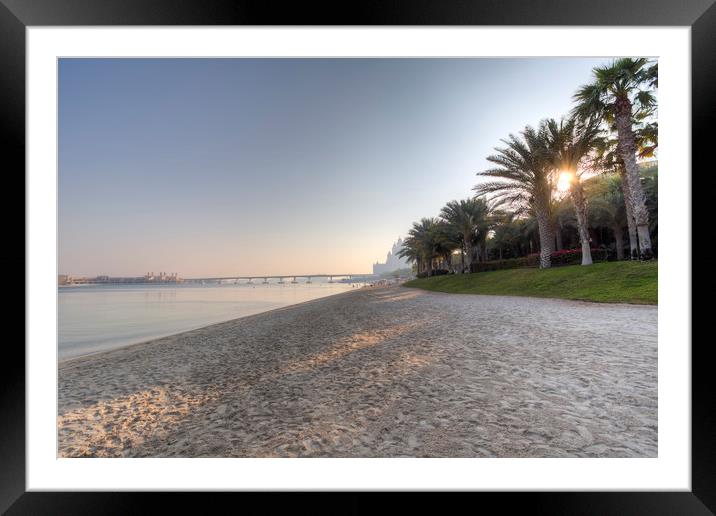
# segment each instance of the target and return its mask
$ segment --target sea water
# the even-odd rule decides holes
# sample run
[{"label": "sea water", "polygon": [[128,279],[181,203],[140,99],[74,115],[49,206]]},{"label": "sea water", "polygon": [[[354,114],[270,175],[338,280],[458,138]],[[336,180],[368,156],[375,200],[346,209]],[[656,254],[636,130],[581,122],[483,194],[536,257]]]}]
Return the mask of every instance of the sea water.
[{"label": "sea water", "polygon": [[360,284],[322,281],[278,284],[274,279],[272,283],[211,284],[207,285],[190,283],[169,285],[136,284],[132,285],[77,285],[58,288],[58,360],[65,359],[112,349],[213,324],[355,289]]}]

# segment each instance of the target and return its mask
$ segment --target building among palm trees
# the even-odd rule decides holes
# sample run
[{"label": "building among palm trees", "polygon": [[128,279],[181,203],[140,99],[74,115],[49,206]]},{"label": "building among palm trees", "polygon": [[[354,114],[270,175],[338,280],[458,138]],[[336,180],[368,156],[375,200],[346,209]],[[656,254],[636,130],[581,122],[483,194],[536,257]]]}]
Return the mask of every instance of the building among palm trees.
[{"label": "building among palm trees", "polygon": [[411,266],[407,259],[399,257],[398,253],[403,246],[403,242],[401,238],[398,239],[387,254],[385,263],[381,263],[377,262],[373,264],[373,274],[378,275],[401,269],[408,268]]}]

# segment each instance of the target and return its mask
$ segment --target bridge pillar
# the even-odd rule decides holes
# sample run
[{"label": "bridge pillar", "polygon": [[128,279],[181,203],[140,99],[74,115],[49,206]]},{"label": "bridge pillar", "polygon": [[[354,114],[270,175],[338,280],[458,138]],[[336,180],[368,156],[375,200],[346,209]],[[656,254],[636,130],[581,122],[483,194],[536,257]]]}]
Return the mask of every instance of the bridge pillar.
[{"label": "bridge pillar", "polygon": [[294,284],[298,283],[296,277],[294,276],[292,281],[290,282]]},{"label": "bridge pillar", "polygon": [[312,279],[309,275],[307,278],[307,282],[308,284],[312,283]]},{"label": "bridge pillar", "polygon": [[263,283],[266,284],[268,284],[269,283],[268,278],[264,278],[264,279]]},{"label": "bridge pillar", "polygon": [[333,278],[332,276],[329,276],[329,283],[334,283]]}]

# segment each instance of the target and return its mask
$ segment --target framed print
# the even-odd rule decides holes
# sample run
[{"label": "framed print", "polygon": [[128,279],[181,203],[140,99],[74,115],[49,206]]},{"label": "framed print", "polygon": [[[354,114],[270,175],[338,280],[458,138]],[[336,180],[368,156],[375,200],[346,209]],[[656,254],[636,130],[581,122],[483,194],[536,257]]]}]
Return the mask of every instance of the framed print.
[{"label": "framed print", "polygon": [[308,3],[275,10],[249,2],[98,2],[1,0],[4,144],[26,192],[25,347],[11,346],[3,379],[2,506],[10,514],[83,511],[100,503],[110,512],[127,512],[137,491],[424,491],[531,491],[522,498],[541,512],[711,514],[714,510],[713,414],[706,395],[714,388],[703,343],[691,340],[691,169],[706,168],[707,129],[712,122],[716,9],[709,0],[677,5],[649,2],[368,3],[350,14]]}]

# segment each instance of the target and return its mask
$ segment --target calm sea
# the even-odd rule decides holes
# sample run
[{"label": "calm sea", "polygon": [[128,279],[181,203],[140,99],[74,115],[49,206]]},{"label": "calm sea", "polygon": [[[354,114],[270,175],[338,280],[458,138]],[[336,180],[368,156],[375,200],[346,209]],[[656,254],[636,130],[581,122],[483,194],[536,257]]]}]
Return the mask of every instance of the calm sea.
[{"label": "calm sea", "polygon": [[59,360],[112,349],[212,324],[262,312],[351,290],[357,288],[359,284],[316,282],[310,284],[270,283],[207,285],[191,284],[169,285],[91,285],[60,287],[58,299]]}]

